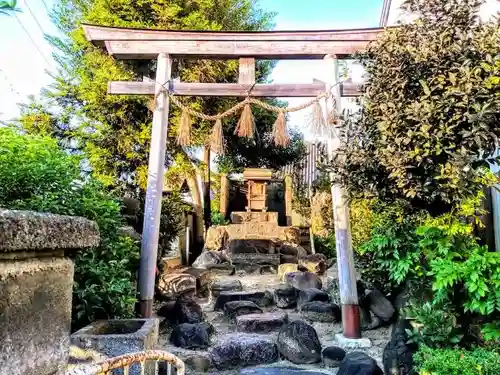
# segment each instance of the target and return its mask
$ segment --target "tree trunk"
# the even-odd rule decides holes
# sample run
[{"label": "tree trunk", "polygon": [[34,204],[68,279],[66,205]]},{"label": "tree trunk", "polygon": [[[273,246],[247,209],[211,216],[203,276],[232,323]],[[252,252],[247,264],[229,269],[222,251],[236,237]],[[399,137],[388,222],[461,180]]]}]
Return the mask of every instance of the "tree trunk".
[{"label": "tree trunk", "polygon": [[211,225],[211,208],[210,185],[210,146],[204,146],[204,167],[205,167],[203,179],[204,215],[204,220],[206,231]]},{"label": "tree trunk", "polygon": [[203,242],[203,235],[204,231],[203,222],[203,212],[202,207],[201,196],[196,175],[192,176],[187,176],[186,180],[190,191],[191,192],[194,205],[194,209],[196,216],[195,224],[195,228],[192,228],[195,235],[195,240],[198,242]]}]

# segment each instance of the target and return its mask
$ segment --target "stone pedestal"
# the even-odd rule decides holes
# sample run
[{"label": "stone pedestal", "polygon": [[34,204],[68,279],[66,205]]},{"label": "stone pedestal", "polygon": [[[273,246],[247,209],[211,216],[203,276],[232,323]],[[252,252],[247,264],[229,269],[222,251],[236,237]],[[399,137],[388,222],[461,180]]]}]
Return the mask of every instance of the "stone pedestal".
[{"label": "stone pedestal", "polygon": [[[120,320],[97,321],[74,333],[71,337],[71,343],[79,347],[92,349],[108,357],[115,357],[124,354],[154,349],[158,339],[158,331],[159,323],[158,319],[124,319]],[[145,365],[145,375],[155,375],[155,364],[152,362]],[[137,375],[141,374],[140,365],[137,364],[130,367],[130,375]],[[117,370],[115,375],[121,375],[123,370]]]},{"label": "stone pedestal", "polygon": [[22,211],[0,210],[0,353],[1,373],[12,375],[47,375],[62,374],[66,369],[69,353],[69,339],[71,319],[72,292],[74,267],[72,261],[64,257],[64,249],[75,249],[99,245],[99,232],[95,223],[87,219]]}]

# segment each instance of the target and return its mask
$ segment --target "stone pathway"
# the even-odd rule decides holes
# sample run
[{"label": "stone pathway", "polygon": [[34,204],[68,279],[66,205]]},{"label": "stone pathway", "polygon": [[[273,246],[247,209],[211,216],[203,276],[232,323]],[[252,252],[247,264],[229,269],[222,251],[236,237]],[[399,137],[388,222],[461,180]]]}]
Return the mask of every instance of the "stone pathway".
[{"label": "stone pathway", "polygon": [[[209,348],[195,350],[185,349],[174,346],[170,343],[171,328],[164,328],[160,334],[159,348],[175,354],[185,361],[188,368],[187,374],[196,375],[204,373],[226,375],[308,375],[337,374],[337,368],[326,367],[320,362],[312,364],[298,365],[282,359],[275,348],[279,330],[285,321],[305,320],[295,308],[282,309],[277,307],[272,300],[273,291],[284,286],[276,274],[262,275],[240,275],[230,276],[215,276],[213,282],[217,285],[212,298],[196,299],[202,310],[205,317],[204,321],[211,324],[215,330],[210,339]],[[376,360],[382,369],[382,352],[389,339],[389,328],[383,327],[375,330],[363,332],[363,336],[371,340],[373,347],[355,350],[364,352]],[[306,322],[316,330],[322,348],[339,345],[334,335],[342,332],[341,323]],[[225,303],[238,300],[251,302],[231,302],[231,311],[224,310]],[[220,371],[210,366],[215,360],[219,366]],[[323,285],[326,286],[326,276],[322,276]],[[346,348],[347,353],[354,350]]]}]

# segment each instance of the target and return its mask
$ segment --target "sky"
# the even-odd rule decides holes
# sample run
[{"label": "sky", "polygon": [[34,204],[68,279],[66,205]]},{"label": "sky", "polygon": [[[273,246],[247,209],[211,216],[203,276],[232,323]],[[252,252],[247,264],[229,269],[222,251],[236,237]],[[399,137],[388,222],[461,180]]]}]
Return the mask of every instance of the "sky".
[{"label": "sky", "polygon": [[[14,17],[1,16],[0,21],[0,58],[0,120],[8,120],[20,114],[17,103],[26,101],[28,95],[37,95],[42,87],[50,84],[51,79],[47,72],[53,70],[56,65],[51,56],[51,47],[45,40],[43,34],[56,34],[57,32],[48,15],[47,8],[51,8],[58,0],[19,0],[17,6],[23,10]],[[334,29],[368,27],[377,27],[381,11],[382,0],[260,0],[261,7],[266,10],[276,12],[276,30]],[[317,61],[283,61],[278,63],[271,78],[278,83],[310,83],[314,78],[321,79],[322,64]],[[294,126],[300,124],[302,114],[298,113],[291,121]],[[291,105],[302,103],[301,99],[288,100]]]}]

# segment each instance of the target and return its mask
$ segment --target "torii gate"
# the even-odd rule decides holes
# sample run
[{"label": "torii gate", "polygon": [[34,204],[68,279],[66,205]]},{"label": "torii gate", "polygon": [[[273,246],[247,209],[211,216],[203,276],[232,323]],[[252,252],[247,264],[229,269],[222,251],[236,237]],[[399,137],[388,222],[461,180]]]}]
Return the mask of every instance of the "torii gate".
[{"label": "torii gate", "polygon": [[[168,84],[168,92],[178,96],[257,97],[315,97],[325,91],[335,93],[337,110],[341,111],[340,98],[358,96],[361,91],[357,85],[350,83],[339,83],[338,59],[346,58],[365,48],[370,41],[375,40],[383,28],[325,31],[220,32],[181,31],[120,28],[83,25],[87,39],[98,46],[104,46],[108,53],[119,59],[157,59],[156,82],[109,82],[108,94],[145,95],[155,95],[157,99],[153,120],[143,232],[142,236],[139,280],[140,310],[143,317],[150,317],[152,313],[161,204],[165,169],[164,162],[167,137],[169,110],[169,97],[162,86]],[[360,318],[349,221],[349,210],[340,187],[333,185],[332,192],[341,303],[344,336],[350,338],[360,338]],[[328,59],[330,71],[328,83],[296,84],[255,84],[255,59]],[[185,83],[171,80],[171,56],[178,57],[224,59],[239,59],[239,82],[230,84],[208,83]],[[330,156],[340,144],[334,140],[329,144]]]}]

